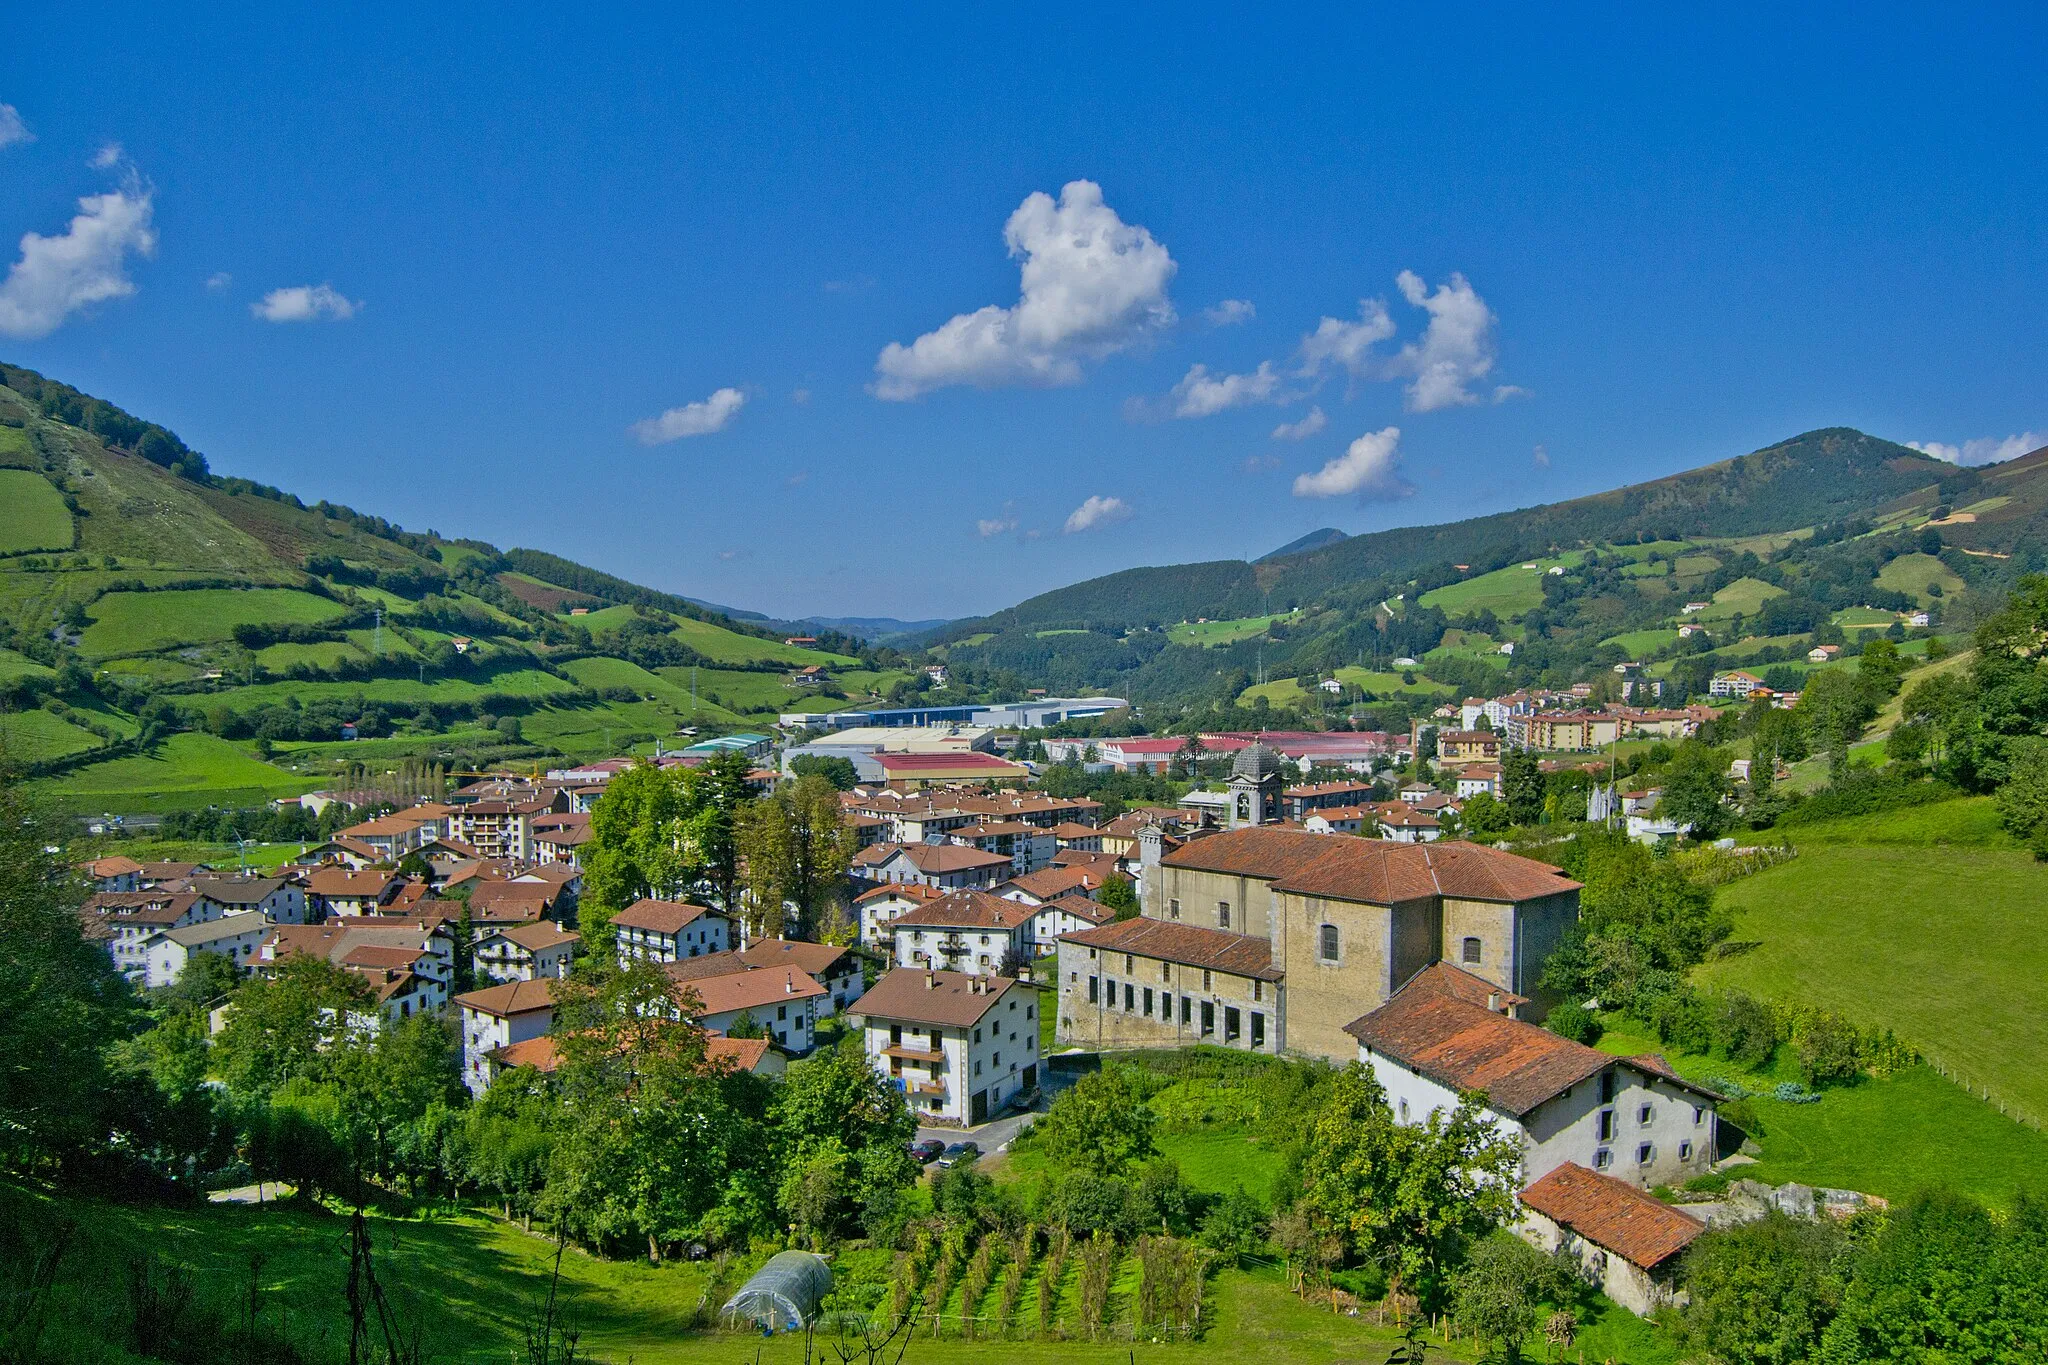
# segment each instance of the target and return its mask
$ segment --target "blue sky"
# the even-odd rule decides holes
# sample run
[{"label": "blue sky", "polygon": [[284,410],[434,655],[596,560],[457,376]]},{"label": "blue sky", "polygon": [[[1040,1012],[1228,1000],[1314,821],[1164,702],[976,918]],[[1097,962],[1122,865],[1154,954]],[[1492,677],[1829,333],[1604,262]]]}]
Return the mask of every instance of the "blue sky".
[{"label": "blue sky", "polygon": [[2048,12],[2035,5],[1951,13],[1869,6],[1716,16],[1626,8],[1289,12],[1130,6],[1046,25],[1015,9],[968,20],[949,10],[695,12],[622,20],[502,8],[441,19],[416,6],[321,20],[259,8],[168,24],[159,8],[46,10],[0,57],[1,354],[162,421],[230,472],[448,533],[549,549],[663,588],[774,613],[965,615],[1129,565],[1257,555],[1322,524],[1354,532],[1547,502],[1724,458],[1819,425],[1847,424],[1979,462],[2048,427],[2048,173],[2040,85]]}]

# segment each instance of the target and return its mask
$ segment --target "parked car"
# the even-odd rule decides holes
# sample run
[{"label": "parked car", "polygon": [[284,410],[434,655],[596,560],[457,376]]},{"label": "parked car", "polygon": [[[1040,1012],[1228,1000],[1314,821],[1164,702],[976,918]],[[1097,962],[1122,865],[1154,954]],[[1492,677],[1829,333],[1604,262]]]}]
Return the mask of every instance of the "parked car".
[{"label": "parked car", "polygon": [[980,1154],[978,1146],[971,1141],[952,1144],[946,1147],[939,1159],[939,1163],[942,1168],[950,1168],[960,1164],[972,1164]]},{"label": "parked car", "polygon": [[923,1140],[914,1142],[910,1146],[910,1153],[921,1166],[939,1158],[945,1149],[945,1144],[937,1140]]}]

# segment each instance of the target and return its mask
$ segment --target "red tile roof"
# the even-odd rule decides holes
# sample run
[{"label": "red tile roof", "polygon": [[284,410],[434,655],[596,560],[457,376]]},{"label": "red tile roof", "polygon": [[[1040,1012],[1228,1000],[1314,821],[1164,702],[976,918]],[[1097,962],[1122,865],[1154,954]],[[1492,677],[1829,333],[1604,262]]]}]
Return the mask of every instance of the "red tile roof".
[{"label": "red tile roof", "polygon": [[1030,990],[1003,978],[979,977],[951,971],[927,971],[901,966],[888,972],[848,1010],[860,1017],[893,1019],[955,1027],[969,1027],[998,1006],[1011,989]]},{"label": "red tile roof", "polygon": [[612,917],[611,925],[671,936],[704,915],[717,913],[707,906],[688,902],[672,902],[643,898]]},{"label": "red tile roof", "polygon": [[1284,977],[1284,971],[1273,964],[1270,940],[1141,916],[1063,935],[1060,942],[1095,948],[1101,951],[1130,954],[1276,982]]},{"label": "red tile roof", "polygon": [[1269,879],[1276,890],[1384,905],[1434,895],[1489,901],[1515,902],[1576,890],[1580,887],[1549,865],[1479,845],[1463,843],[1416,845],[1362,839],[1337,839],[1308,833],[1255,827],[1219,833],[1192,841],[1163,858],[1166,865]]},{"label": "red tile roof", "polygon": [[[756,970],[740,970],[714,976],[695,977],[678,982],[677,989],[695,993],[700,1003],[700,1014],[707,1016],[756,1009],[827,995],[826,989],[805,971],[791,967]],[[663,964],[665,971],[680,964]]]},{"label": "red tile roof", "polygon": [[458,1006],[478,1012],[503,1017],[554,1008],[555,979],[543,977],[535,980],[513,981],[456,996],[454,1001]]},{"label": "red tile roof", "polygon": [[885,883],[856,897],[857,904],[892,897],[928,901],[940,899],[946,894],[943,890],[918,883]]},{"label": "red tile roof", "polygon": [[858,970],[847,949],[833,945],[804,941],[773,938],[755,940],[738,954],[741,961],[758,970],[791,966],[816,978]]},{"label": "red tile roof", "polygon": [[906,911],[890,922],[890,928],[925,926],[1012,930],[1028,921],[1034,907],[978,890],[963,889],[954,891],[939,899]]},{"label": "red tile roof", "polygon": [[1103,872],[1087,866],[1054,865],[1010,880],[1002,884],[1001,891],[1016,889],[1041,901],[1048,901],[1075,891],[1086,893],[1099,888],[1103,883]]},{"label": "red tile roof", "polygon": [[1519,1199],[1528,1208],[1642,1269],[1653,1269],[1679,1253],[1706,1229],[1703,1224],[1643,1191],[1621,1181],[1568,1162],[1557,1167],[1522,1191]]},{"label": "red tile roof", "polygon": [[1417,988],[1411,983],[1383,1005],[1344,1027],[1360,1044],[1455,1092],[1484,1091],[1492,1109],[1518,1118],[1577,1084],[1598,1074],[1620,1059],[1428,986]]}]

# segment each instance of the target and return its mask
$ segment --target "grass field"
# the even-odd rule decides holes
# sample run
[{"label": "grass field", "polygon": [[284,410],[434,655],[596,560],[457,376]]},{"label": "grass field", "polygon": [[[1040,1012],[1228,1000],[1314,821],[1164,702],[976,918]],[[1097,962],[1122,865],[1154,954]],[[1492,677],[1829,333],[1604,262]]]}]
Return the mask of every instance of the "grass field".
[{"label": "grass field", "polygon": [[235,744],[204,733],[180,733],[167,738],[151,755],[114,758],[30,785],[62,810],[80,813],[108,811],[131,813],[211,806],[254,807],[280,795],[296,794],[317,784],[311,779],[296,777],[250,756]]},{"label": "grass field", "polygon": [[246,589],[193,589],[107,593],[87,610],[93,621],[83,633],[81,649],[89,658],[144,652],[187,644],[216,642],[229,639],[234,626],[246,624],[317,624],[342,615],[346,609],[337,603],[296,590],[273,588]]},{"label": "grass field", "polygon": [[1173,644],[1205,647],[1227,644],[1264,635],[1274,621],[1288,619],[1293,613],[1278,613],[1237,619],[1199,622],[1182,622],[1168,628],[1168,635]]},{"label": "grass field", "polygon": [[20,469],[0,469],[0,555],[72,548],[74,535],[73,518],[57,489],[42,474]]},{"label": "grass field", "polygon": [[[246,1301],[252,1258],[259,1257],[263,1313],[309,1340],[345,1341],[347,1253],[342,1219],[294,1204],[139,1210],[7,1192],[6,1214],[30,1225],[74,1223],[79,1231],[59,1273],[44,1348],[67,1358],[129,1359],[99,1343],[119,1339],[124,1300],[108,1294],[109,1281],[125,1282],[130,1263],[146,1255],[192,1267],[194,1297],[211,1301]],[[463,1214],[419,1219],[370,1218],[376,1268],[402,1324],[417,1327],[426,1360],[493,1363],[521,1359],[522,1322],[546,1293],[553,1244],[495,1220]],[[904,1359],[912,1365],[1076,1362],[1121,1365],[1134,1357],[1162,1364],[1205,1361],[1226,1352],[1280,1365],[1323,1365],[1384,1357],[1394,1340],[1389,1329],[1303,1304],[1287,1291],[1278,1266],[1223,1271],[1210,1282],[1205,1340],[1190,1344],[1022,1340],[1006,1341],[913,1340]],[[571,1249],[562,1259],[562,1318],[581,1333],[580,1358],[648,1365],[795,1365],[806,1358],[802,1338],[700,1329],[692,1322],[710,1279],[704,1264],[598,1260]],[[1670,1358],[1641,1324],[1601,1320],[1580,1337],[1590,1343],[1627,1333],[1626,1360],[1646,1365]],[[1444,1347],[1444,1359],[1470,1360],[1469,1342]],[[1124,1276],[1116,1285],[1112,1309],[1121,1311],[1130,1291]],[[840,1268],[847,1267],[872,1253],[843,1253]],[[1026,1317],[1037,1295],[1026,1288]],[[1070,1280],[1061,1299],[1075,1298]]]},{"label": "grass field", "polygon": [[1757,579],[1745,577],[1734,581],[1715,594],[1709,607],[1697,614],[1697,619],[1704,621],[1725,620],[1737,615],[1750,616],[1755,614],[1768,599],[1785,594],[1784,590]]},{"label": "grass field", "polygon": [[15,761],[34,762],[88,751],[106,743],[100,737],[58,716],[42,710],[31,710],[22,712],[0,713],[0,753]]},{"label": "grass field", "polygon": [[1845,629],[1886,629],[1898,619],[1894,613],[1879,609],[1859,606],[1844,609],[1833,614],[1831,619],[1834,624]]},{"label": "grass field", "polygon": [[415,678],[383,678],[355,681],[323,682],[286,681],[229,689],[219,694],[229,705],[239,709],[280,702],[293,695],[303,703],[318,697],[359,697],[367,701],[412,705],[424,700],[448,702],[473,700],[478,697],[498,693],[538,699],[572,690],[573,683],[540,670],[515,666],[499,669],[483,668],[469,674],[443,678],[429,677],[424,684]]},{"label": "grass field", "polygon": [[54,671],[14,650],[0,648],[0,681],[25,676],[49,676]]},{"label": "grass field", "polygon": [[[1416,670],[1414,683],[1404,682],[1401,673],[1347,667],[1336,670],[1335,676],[1349,687],[1361,688],[1375,695],[1384,696],[1399,693],[1412,696],[1438,696],[1451,694],[1456,690],[1426,678]],[[1248,704],[1262,695],[1274,706],[1285,706],[1327,695],[1311,691],[1313,682],[1305,686],[1300,679],[1288,678],[1250,686],[1239,697],[1240,704]]]},{"label": "grass field", "polygon": [[1962,579],[1936,557],[1915,553],[1899,556],[1886,563],[1873,581],[1879,587],[1911,594],[1925,607],[1937,599],[1927,591],[1929,583],[1939,584],[1944,595],[1952,595],[1962,591],[1965,585]]},{"label": "grass field", "polygon": [[1550,567],[1577,565],[1584,557],[1582,552],[1573,552],[1562,557],[1527,561],[1432,590],[1420,596],[1420,605],[1439,609],[1451,616],[1490,610],[1500,617],[1518,616],[1543,604],[1542,579]]},{"label": "grass field", "polygon": [[364,658],[366,653],[347,641],[322,641],[310,643],[284,643],[268,646],[256,652],[256,661],[261,667],[274,672],[284,672],[296,666],[307,666],[317,669],[330,669],[345,661]]},{"label": "grass field", "polygon": [[1927,848],[1956,847],[2013,850],[2021,846],[2003,828],[1992,797],[1966,797],[1923,806],[1847,819],[1745,832],[1737,840],[1746,844],[1774,844],[1787,841],[1801,848],[1816,845],[1861,845]]},{"label": "grass field", "polygon": [[723,662],[777,661],[799,666],[813,664],[842,667],[857,666],[858,660],[842,655],[739,634],[709,623],[680,617],[675,629],[670,633],[681,642],[708,658]]},{"label": "grass field", "polygon": [[[2000,1206],[2010,1206],[2016,1191],[2048,1192],[2048,1136],[2007,1118],[1925,1066],[1915,1066],[1888,1078],[1825,1091],[1817,1104],[1789,1104],[1762,1095],[1751,1100],[1764,1125],[1759,1162],[1735,1173],[1776,1184],[1792,1181],[1819,1186],[1853,1189],[1894,1200],[1937,1185],[1953,1188]],[[1758,1074],[1722,1059],[1677,1053],[1650,1037],[1614,1030],[1598,1040],[1599,1049],[1622,1056],[1661,1052],[1681,1075],[1700,1082],[1731,1078],[1756,1091],[1797,1076],[1782,1057],[1770,1071]]]},{"label": "grass field", "polygon": [[[2048,901],[2048,872],[2025,852],[1950,846],[1932,863],[1924,847],[1811,842],[1790,862],[1725,887],[1719,897],[1735,916],[1734,941],[1756,947],[1703,965],[1697,975],[1706,984],[1738,987],[1765,999],[1816,1003],[1865,1024],[1890,1027],[1915,1048],[2037,1122],[2048,1123],[2048,1022],[2042,983],[2048,976],[2048,942],[2039,931],[2040,910]],[[1981,805],[1943,812],[1933,827],[1982,831]],[[1885,819],[1895,828],[1911,821],[1909,810]],[[1784,833],[1798,846],[1801,836],[1796,826]]]}]

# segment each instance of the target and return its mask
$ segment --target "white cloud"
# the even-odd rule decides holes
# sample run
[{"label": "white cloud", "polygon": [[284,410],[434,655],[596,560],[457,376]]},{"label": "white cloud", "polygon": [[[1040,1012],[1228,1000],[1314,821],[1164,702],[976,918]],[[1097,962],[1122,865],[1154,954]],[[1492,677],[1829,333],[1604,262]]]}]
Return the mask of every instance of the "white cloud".
[{"label": "white cloud", "polygon": [[1990,437],[1967,440],[1959,446],[1936,441],[1905,443],[1908,447],[1938,459],[1965,466],[1976,466],[2004,462],[2048,445],[2048,435],[2028,431],[2001,438]]},{"label": "white cloud", "polygon": [[1536,469],[1549,469],[1551,461],[1544,444],[1536,444],[1533,449],[1533,464]]},{"label": "white cloud", "polygon": [[1491,371],[1494,361],[1493,329],[1497,318],[1460,273],[1455,273],[1432,294],[1419,276],[1405,269],[1397,277],[1397,285],[1407,302],[1430,313],[1430,320],[1421,341],[1405,344],[1392,363],[1392,372],[1413,377],[1406,390],[1405,406],[1413,412],[1428,412],[1479,401],[1468,386]]},{"label": "white cloud", "polygon": [[1300,373],[1306,376],[1320,375],[1333,362],[1357,378],[1371,377],[1374,366],[1370,348],[1394,334],[1396,329],[1381,299],[1360,300],[1358,323],[1347,322],[1327,316],[1321,319],[1315,331],[1304,336],[1299,351],[1302,361]]},{"label": "white cloud", "polygon": [[91,168],[104,170],[114,168],[120,164],[124,154],[122,144],[117,141],[110,141],[102,146],[94,155],[88,163]]},{"label": "white cloud", "polygon": [[1212,327],[1222,327],[1250,322],[1256,315],[1255,305],[1250,300],[1226,299],[1204,311],[1203,317]]},{"label": "white cloud", "polygon": [[209,276],[205,282],[205,287],[209,290],[217,291],[229,287],[232,283],[233,278],[231,274],[221,270]]},{"label": "white cloud", "polygon": [[984,539],[992,538],[1015,529],[1018,523],[1015,517],[1006,515],[1002,517],[979,519],[975,523],[978,536]]},{"label": "white cloud", "polygon": [[1331,460],[1319,472],[1297,476],[1292,491],[1296,497],[1333,497],[1356,493],[1364,500],[1396,500],[1410,495],[1416,490],[1400,476],[1397,449],[1401,430],[1391,425],[1375,433],[1368,433],[1354,440],[1343,455]]},{"label": "white cloud", "polygon": [[684,438],[714,433],[724,428],[740,410],[746,401],[744,393],[737,388],[723,387],[705,399],[666,410],[657,416],[634,423],[628,430],[643,445],[653,446]]},{"label": "white cloud", "polygon": [[135,286],[123,273],[129,251],[147,258],[154,253],[158,237],[152,225],[152,192],[132,184],[125,189],[79,199],[79,211],[62,236],[46,237],[30,231],[20,239],[21,255],[0,287],[0,334],[21,338],[38,338],[55,330],[69,313],[93,303],[134,294]]},{"label": "white cloud", "polygon": [[8,104],[0,104],[0,148],[19,143],[27,143],[35,140],[16,108]]},{"label": "white cloud", "polygon": [[328,284],[283,287],[271,290],[259,301],[250,305],[252,316],[274,323],[308,322],[327,317],[342,321],[351,318],[362,306],[361,301],[351,301]]},{"label": "white cloud", "polygon": [[1262,362],[1255,371],[1248,374],[1211,375],[1203,364],[1194,364],[1171,392],[1173,416],[1182,418],[1207,417],[1238,406],[1278,401],[1280,378],[1270,362]]},{"label": "white cloud", "polygon": [[1314,406],[1307,415],[1297,421],[1276,426],[1271,434],[1271,439],[1294,441],[1304,440],[1323,431],[1327,425],[1327,418],[1320,406]]},{"label": "white cloud", "polygon": [[1133,509],[1120,498],[1092,495],[1067,518],[1063,528],[1065,533],[1073,534],[1111,525],[1127,520],[1133,515]]},{"label": "white cloud", "polygon": [[1249,474],[1258,474],[1278,469],[1283,462],[1278,454],[1266,453],[1250,455],[1242,462],[1240,467],[1243,472]]},{"label": "white cloud", "polygon": [[1515,385],[1501,385],[1494,388],[1491,397],[1491,402],[1496,405],[1518,398],[1532,396],[1532,391],[1524,387]]},{"label": "white cloud", "polygon": [[1167,288],[1177,268],[1166,249],[1143,227],[1127,224],[1105,204],[1098,184],[1078,179],[1063,187],[1058,203],[1042,191],[1029,195],[1007,221],[1003,237],[1012,257],[1020,259],[1021,294],[1015,307],[990,306],[956,316],[907,346],[892,342],[879,353],[872,393],[885,400],[902,401],[948,385],[1067,384],[1079,381],[1083,363],[1128,348],[1176,319]]}]

